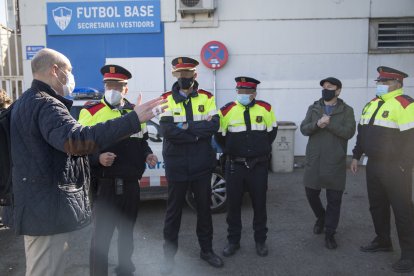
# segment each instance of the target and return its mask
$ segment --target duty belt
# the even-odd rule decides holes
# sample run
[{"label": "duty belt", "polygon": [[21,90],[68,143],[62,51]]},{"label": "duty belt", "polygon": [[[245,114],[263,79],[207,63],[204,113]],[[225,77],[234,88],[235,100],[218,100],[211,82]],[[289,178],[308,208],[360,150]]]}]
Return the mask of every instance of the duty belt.
[{"label": "duty belt", "polygon": [[258,163],[262,162],[266,162],[269,160],[269,156],[268,155],[264,156],[254,157],[243,157],[233,156],[229,155],[227,159],[232,162],[244,164],[247,168],[254,168],[254,166]]}]

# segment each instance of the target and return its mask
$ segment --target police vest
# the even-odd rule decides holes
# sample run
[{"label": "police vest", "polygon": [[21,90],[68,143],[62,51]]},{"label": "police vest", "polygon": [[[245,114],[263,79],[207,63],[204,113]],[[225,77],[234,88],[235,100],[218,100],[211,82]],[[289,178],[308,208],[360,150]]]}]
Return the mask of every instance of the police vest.
[{"label": "police vest", "polygon": [[403,131],[414,128],[414,104],[412,104],[413,100],[411,97],[404,95],[402,89],[398,89],[384,95],[380,98],[375,98],[364,107],[360,122],[362,126],[371,124],[376,126]]},{"label": "police vest", "polygon": [[[121,109],[123,110],[116,109],[112,109],[103,99],[99,102],[95,102],[91,104],[85,104],[85,108],[82,109],[79,116],[79,123],[84,126],[93,126],[99,123],[118,118],[125,114],[124,112],[128,113],[132,111],[132,109]],[[142,138],[147,131],[146,123],[141,123],[141,131],[130,136],[131,137]]]},{"label": "police vest", "polygon": [[408,144],[412,143],[412,139],[411,134],[414,129],[414,101],[411,97],[404,95],[402,89],[397,89],[371,101],[364,107],[358,128],[357,144],[353,151],[355,156],[359,158],[363,152],[370,158],[381,160],[387,160],[391,163],[405,159],[403,162],[411,163],[413,158]]},{"label": "police vest", "polygon": [[[221,108],[219,113],[220,119],[220,127],[219,131],[224,137],[228,133],[234,133],[247,131],[246,123],[244,117],[244,113],[247,107],[236,101],[228,104],[222,108]],[[264,131],[271,132],[277,125],[276,118],[272,109],[271,105],[263,101],[256,100],[254,105],[251,107],[249,107],[250,121],[251,131]]]},{"label": "police vest", "polygon": [[190,97],[184,101],[178,103],[174,100],[172,91],[167,92],[162,95],[163,99],[167,99],[167,103],[168,107],[165,112],[160,115],[160,117],[165,117],[169,116],[173,117],[174,123],[182,123],[187,122],[186,110],[184,104],[188,104],[190,100],[193,114],[193,121],[198,121],[207,120],[208,116],[212,116],[217,114],[216,106],[213,94],[207,91],[199,89],[196,96]]}]

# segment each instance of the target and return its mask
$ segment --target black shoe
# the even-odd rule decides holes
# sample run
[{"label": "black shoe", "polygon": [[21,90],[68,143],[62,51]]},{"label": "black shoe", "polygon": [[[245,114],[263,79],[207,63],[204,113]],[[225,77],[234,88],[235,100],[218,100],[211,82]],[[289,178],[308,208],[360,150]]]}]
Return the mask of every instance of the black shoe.
[{"label": "black shoe", "polygon": [[411,259],[401,259],[392,265],[392,269],[394,272],[403,273],[414,271],[414,261]]},{"label": "black shoe", "polygon": [[386,252],[393,251],[393,248],[391,242],[386,242],[380,241],[380,240],[377,236],[372,242],[365,246],[361,246],[360,249],[360,251],[365,252],[377,252],[382,251]]},{"label": "black shoe", "polygon": [[223,250],[223,256],[228,257],[233,255],[237,252],[236,251],[240,249],[240,244],[238,243],[228,243]]},{"label": "black shoe", "polygon": [[326,234],[325,237],[325,244],[326,248],[331,249],[336,249],[338,245],[337,244],[333,234]]},{"label": "black shoe", "polygon": [[164,257],[164,259],[162,263],[161,264],[160,271],[161,275],[168,275],[172,273],[174,268],[174,258],[172,257]]},{"label": "black shoe", "polygon": [[223,267],[224,264],[221,258],[212,251],[205,252],[201,251],[200,254],[200,258],[204,260],[209,264],[214,267],[218,268]]},{"label": "black shoe", "polygon": [[266,244],[264,243],[266,242],[259,243],[261,242],[257,242],[256,245],[256,249],[257,255],[262,256],[260,257],[264,257],[268,255],[268,248]]},{"label": "black shoe", "polygon": [[316,222],[315,223],[313,230],[314,235],[315,234],[319,234],[318,235],[322,233],[324,228],[324,218],[318,218]]}]

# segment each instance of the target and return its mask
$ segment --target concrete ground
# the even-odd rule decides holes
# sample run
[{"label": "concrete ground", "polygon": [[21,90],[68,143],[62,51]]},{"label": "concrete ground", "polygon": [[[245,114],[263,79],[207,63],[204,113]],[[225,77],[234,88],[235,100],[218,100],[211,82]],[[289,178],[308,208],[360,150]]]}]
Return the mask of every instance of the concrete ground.
[{"label": "concrete ground", "polygon": [[[269,173],[268,210],[268,236],[269,256],[264,258],[256,255],[252,229],[252,212],[250,200],[246,195],[243,206],[243,221],[244,227],[242,235],[241,248],[234,257],[224,258],[225,266],[221,269],[212,268],[199,259],[199,249],[195,233],[196,216],[190,208],[184,208],[176,265],[173,275],[333,275],[337,276],[344,275],[399,275],[392,272],[391,264],[399,259],[399,248],[394,225],[392,225],[393,233],[394,252],[363,253],[358,250],[359,246],[368,242],[375,236],[369,212],[365,181],[365,170],[362,166],[355,177],[348,169],[347,187],[343,199],[341,219],[336,237],[339,247],[335,250],[329,250],[324,247],[324,235],[313,235],[312,230],[315,219],[307,203],[302,183],[303,169],[297,167],[292,174]],[[162,235],[165,201],[143,201],[135,230],[135,251],[133,259],[137,269],[136,275],[159,275],[159,266],[162,259]],[[2,228],[0,232],[0,275],[24,275],[25,263],[23,242],[21,237],[15,237],[10,230]],[[88,254],[90,238],[90,226],[75,234],[68,257],[65,275],[88,275]],[[217,214],[213,216],[214,230],[214,250],[220,254],[226,241],[226,231],[225,214]],[[115,237],[110,250],[110,272],[117,265]]]}]

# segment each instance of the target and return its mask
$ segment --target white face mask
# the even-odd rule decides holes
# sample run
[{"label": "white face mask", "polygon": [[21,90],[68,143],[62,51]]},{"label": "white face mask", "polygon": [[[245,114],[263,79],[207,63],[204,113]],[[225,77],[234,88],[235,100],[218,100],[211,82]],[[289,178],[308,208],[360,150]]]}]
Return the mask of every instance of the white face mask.
[{"label": "white face mask", "polygon": [[112,89],[110,90],[106,90],[105,93],[105,99],[110,105],[115,106],[116,106],[120,105],[122,98],[123,98],[121,92],[120,92],[116,90]]},{"label": "white face mask", "polygon": [[72,93],[75,87],[75,80],[74,76],[70,71],[67,75],[62,69],[59,68],[59,70],[60,70],[65,74],[66,78],[66,83],[64,84],[61,83],[58,77],[59,84],[60,82],[62,85],[63,91],[63,96],[71,96]]},{"label": "white face mask", "polygon": [[376,87],[376,95],[379,97],[384,95],[388,93],[389,87],[388,85],[384,85],[378,84]]}]

